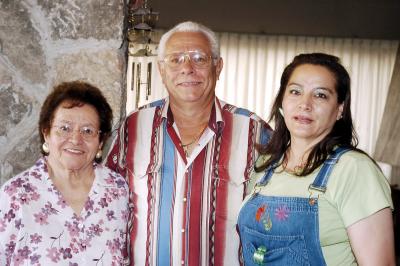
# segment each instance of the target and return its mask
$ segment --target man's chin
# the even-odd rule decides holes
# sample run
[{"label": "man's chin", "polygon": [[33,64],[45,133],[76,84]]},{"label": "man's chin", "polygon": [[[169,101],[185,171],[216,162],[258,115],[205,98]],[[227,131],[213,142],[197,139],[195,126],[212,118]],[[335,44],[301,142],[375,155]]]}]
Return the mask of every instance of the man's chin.
[{"label": "man's chin", "polygon": [[193,103],[197,102],[201,100],[201,98],[197,96],[198,97],[194,96],[185,96],[187,97],[182,97],[182,101],[189,103]]}]

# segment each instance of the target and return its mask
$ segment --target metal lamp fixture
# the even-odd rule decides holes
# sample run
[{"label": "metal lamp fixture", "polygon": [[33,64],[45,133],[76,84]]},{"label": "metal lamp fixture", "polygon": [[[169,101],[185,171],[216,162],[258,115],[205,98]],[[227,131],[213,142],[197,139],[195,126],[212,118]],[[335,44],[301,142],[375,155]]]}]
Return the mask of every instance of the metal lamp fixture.
[{"label": "metal lamp fixture", "polygon": [[[131,9],[129,9],[129,20],[128,37],[129,41],[136,43],[140,43],[145,44],[152,42],[151,37],[153,27],[154,28],[159,17],[159,12],[155,12],[150,8],[148,6],[148,1],[146,0],[143,1],[137,0]],[[135,6],[139,3],[139,7]]]},{"label": "metal lamp fixture", "polygon": [[[128,89],[130,88],[127,99],[127,111],[138,107],[141,97],[141,91],[142,85],[145,85],[145,100],[147,100],[151,94],[152,65],[156,55],[157,43],[152,38],[153,30],[159,17],[159,12],[154,12],[148,5],[148,0],[137,0],[132,2],[131,0],[129,11],[129,23],[127,37],[129,41],[129,45],[128,49],[129,53],[128,64],[127,81]],[[134,94],[130,98],[129,93]]]}]

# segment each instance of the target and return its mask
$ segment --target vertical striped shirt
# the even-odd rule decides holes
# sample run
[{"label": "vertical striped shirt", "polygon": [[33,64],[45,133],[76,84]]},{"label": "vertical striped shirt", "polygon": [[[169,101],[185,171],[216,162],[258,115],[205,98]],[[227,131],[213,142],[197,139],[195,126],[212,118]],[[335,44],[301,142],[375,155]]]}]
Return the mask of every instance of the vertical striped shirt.
[{"label": "vertical striped shirt", "polygon": [[149,104],[130,114],[120,127],[107,158],[107,166],[126,176],[132,195],[131,200],[134,206],[130,235],[130,255],[132,265],[240,265],[239,257],[240,249],[239,237],[236,230],[236,220],[245,192],[246,183],[258,154],[255,148],[256,143],[266,143],[271,135],[270,127],[254,113],[225,103],[217,98],[215,99],[209,122],[190,156],[186,158],[169,104],[170,99],[166,98]]}]

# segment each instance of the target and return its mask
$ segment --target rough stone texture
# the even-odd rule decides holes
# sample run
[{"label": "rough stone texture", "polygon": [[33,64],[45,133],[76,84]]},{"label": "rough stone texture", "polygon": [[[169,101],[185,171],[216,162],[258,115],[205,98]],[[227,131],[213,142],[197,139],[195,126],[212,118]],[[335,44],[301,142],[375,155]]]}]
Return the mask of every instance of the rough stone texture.
[{"label": "rough stone texture", "polygon": [[123,39],[123,24],[124,0],[68,0],[0,0],[0,144],[2,148],[0,154],[0,185],[12,176],[31,166],[40,157],[40,146],[37,128],[38,115],[43,101],[52,87],[60,82],[79,79],[88,81],[102,89],[114,112],[114,124],[119,121],[120,113],[123,108],[121,104],[121,98],[124,93],[124,73],[125,65],[124,50],[121,46]]},{"label": "rough stone texture", "polygon": [[0,3],[0,41],[2,46],[1,55],[7,55],[4,59],[7,63],[12,71],[24,76],[29,82],[36,83],[44,82],[44,75],[46,71],[46,66],[42,48],[40,44],[40,38],[29,17],[29,14],[20,1],[15,1],[11,0],[7,1],[2,0]]},{"label": "rough stone texture", "polygon": [[52,39],[58,39],[69,38],[73,39],[84,38],[89,38],[95,36],[101,36],[103,40],[112,39],[117,39],[121,38],[122,17],[115,14],[122,14],[123,6],[122,1],[110,0],[97,0],[90,1],[74,0],[64,1],[38,0],[38,4],[42,6],[44,12],[51,22],[53,28]]},{"label": "rough stone texture", "polygon": [[121,97],[122,85],[120,81],[123,67],[122,63],[123,59],[119,54],[112,50],[107,50],[93,51],[89,49],[82,50],[75,54],[70,55],[66,55],[57,59],[55,63],[56,75],[54,84],[64,81],[75,80],[84,80],[93,84],[102,90],[109,103],[112,107],[114,116],[114,124],[118,121],[121,108]]},{"label": "rough stone texture", "polygon": [[0,181],[2,183],[12,176],[16,174],[21,172],[31,166],[40,156],[40,143],[38,135],[35,127],[32,132],[24,132],[29,134],[25,134],[26,138],[22,139],[14,148],[5,155],[5,157],[0,166],[0,172],[1,176]]},{"label": "rough stone texture", "polygon": [[23,95],[20,91],[13,90],[10,83],[5,85],[7,86],[3,87],[1,86],[5,84],[0,84],[0,117],[3,117],[0,121],[0,136],[6,136],[7,132],[13,127],[20,123],[24,115],[28,115],[32,109],[32,105],[27,97]]}]

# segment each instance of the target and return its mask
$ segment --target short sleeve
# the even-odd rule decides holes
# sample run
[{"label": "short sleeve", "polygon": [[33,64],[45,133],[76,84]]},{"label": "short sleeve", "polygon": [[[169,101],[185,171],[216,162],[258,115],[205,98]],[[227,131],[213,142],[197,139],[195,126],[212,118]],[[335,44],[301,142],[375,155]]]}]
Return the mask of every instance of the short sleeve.
[{"label": "short sleeve", "polygon": [[0,265],[7,265],[7,261],[6,246],[9,243],[10,239],[9,239],[11,234],[14,227],[12,226],[7,218],[8,214],[11,209],[10,202],[10,196],[5,192],[6,188],[6,186],[10,183],[8,182],[7,182],[1,187],[0,192]]},{"label": "short sleeve", "polygon": [[0,244],[0,265],[6,265],[6,259],[5,252],[4,248],[2,244]]},{"label": "short sleeve", "polygon": [[327,199],[331,198],[332,202],[338,210],[343,220],[345,227],[347,227],[362,219],[367,217],[387,207],[393,208],[389,183],[376,164],[366,155],[354,151],[350,151],[342,156],[332,172],[332,178],[329,180],[327,188]]}]

